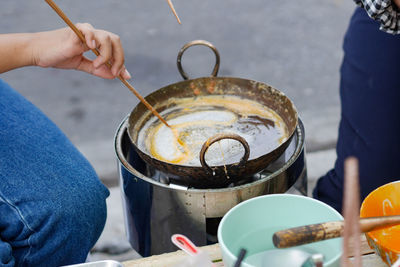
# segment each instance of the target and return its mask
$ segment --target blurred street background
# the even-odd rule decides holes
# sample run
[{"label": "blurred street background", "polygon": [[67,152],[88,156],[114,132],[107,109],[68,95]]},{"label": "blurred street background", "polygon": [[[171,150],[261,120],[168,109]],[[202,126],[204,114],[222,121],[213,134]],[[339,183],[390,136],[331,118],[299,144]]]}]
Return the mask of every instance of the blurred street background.
[{"label": "blurred street background", "polygon": [[[308,170],[311,188],[317,178],[333,166],[335,157],[334,149],[337,137],[337,128],[340,116],[339,89],[339,72],[342,56],[341,46],[349,19],[355,7],[352,0],[268,0],[226,1],[204,0],[200,1],[172,0],[183,24],[178,24],[165,0],[55,0],[60,7],[73,22],[87,22],[96,27],[116,33],[120,36],[125,50],[126,67],[132,75],[131,84],[144,96],[162,87],[182,80],[176,66],[177,53],[184,44],[195,39],[203,39],[215,44],[221,56],[219,76],[230,76],[256,80],[270,84],[284,93],[293,100],[305,125]],[[36,105],[58,125],[93,165],[102,180],[110,189],[112,194],[109,200],[109,219],[104,233],[95,249],[99,259],[115,257],[120,259],[133,257],[124,236],[122,210],[118,188],[118,177],[113,142],[115,131],[120,123],[130,112],[138,102],[135,96],[117,80],[105,80],[77,71],[28,67],[1,74],[0,77]],[[1,33],[46,31],[66,26],[54,11],[43,1],[1,0],[0,25]],[[193,47],[186,51],[183,58],[183,67],[192,78],[207,76],[211,73],[215,60],[212,51],[204,47]]]}]

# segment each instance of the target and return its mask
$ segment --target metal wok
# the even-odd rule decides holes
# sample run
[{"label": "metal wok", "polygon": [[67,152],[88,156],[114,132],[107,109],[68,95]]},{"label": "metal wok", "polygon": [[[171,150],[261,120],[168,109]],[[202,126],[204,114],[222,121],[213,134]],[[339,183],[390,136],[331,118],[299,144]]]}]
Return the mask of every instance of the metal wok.
[{"label": "metal wok", "polygon": [[[216,77],[219,69],[219,53],[211,43],[201,40],[196,40],[184,45],[179,52],[177,61],[178,69],[185,80],[162,88],[147,96],[146,100],[160,113],[174,105],[169,99],[174,98],[187,98],[192,97],[194,102],[199,96],[236,96],[256,102],[266,106],[281,117],[288,130],[288,138],[271,151],[266,151],[261,156],[254,158],[248,157],[251,151],[257,144],[249,144],[239,136],[228,134],[221,134],[206,141],[199,155],[201,166],[190,166],[171,163],[160,160],[141,150],[138,144],[138,133],[149,119],[153,116],[141,102],[130,113],[128,124],[128,133],[133,146],[141,158],[148,164],[160,171],[177,176],[187,185],[199,188],[212,188],[223,187],[233,182],[253,175],[264,169],[281,155],[288,146],[297,126],[298,116],[296,109],[291,100],[280,91],[264,83],[240,78],[228,77]],[[216,62],[211,77],[204,77],[190,80],[182,68],[181,61],[182,55],[185,50],[193,45],[203,45],[212,49],[216,56]],[[227,165],[209,166],[204,158],[205,153],[210,146],[221,139],[236,139],[244,146],[244,156],[237,162]]]}]

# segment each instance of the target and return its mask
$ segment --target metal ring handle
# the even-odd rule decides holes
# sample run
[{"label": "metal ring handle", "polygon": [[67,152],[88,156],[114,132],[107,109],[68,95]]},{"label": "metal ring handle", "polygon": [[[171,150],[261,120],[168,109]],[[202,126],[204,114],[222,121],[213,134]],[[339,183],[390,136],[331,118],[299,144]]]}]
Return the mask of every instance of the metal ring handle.
[{"label": "metal ring handle", "polygon": [[246,140],[242,137],[236,134],[230,133],[221,133],[213,136],[208,139],[203,145],[200,151],[200,162],[203,168],[212,173],[213,171],[211,167],[206,163],[205,158],[205,154],[209,148],[212,144],[223,139],[233,139],[239,142],[243,145],[245,152],[238,165],[238,167],[242,167],[247,161],[249,157],[250,153],[250,148]]},{"label": "metal ring handle", "polygon": [[216,77],[218,73],[220,62],[220,57],[218,52],[215,46],[209,42],[204,40],[194,40],[184,45],[180,50],[178,54],[177,61],[177,66],[180,73],[184,80],[188,80],[190,78],[189,77],[183,69],[181,61],[182,57],[182,56],[185,50],[192,46],[199,45],[201,45],[206,46],[213,50],[214,53],[216,57],[216,60],[214,68],[211,74],[211,76]]}]

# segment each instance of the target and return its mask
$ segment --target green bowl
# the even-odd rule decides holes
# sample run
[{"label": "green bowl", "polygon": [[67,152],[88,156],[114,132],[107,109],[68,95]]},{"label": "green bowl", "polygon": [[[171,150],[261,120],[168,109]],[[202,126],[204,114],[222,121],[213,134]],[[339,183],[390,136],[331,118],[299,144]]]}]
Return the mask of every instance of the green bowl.
[{"label": "green bowl", "polygon": [[[246,267],[255,266],[246,261],[248,257],[254,254],[269,250],[276,249],[272,242],[272,237],[274,232],[288,228],[323,222],[343,220],[342,215],[329,206],[322,202],[308,197],[286,194],[273,194],[253,198],[238,204],[226,213],[220,223],[218,230],[218,240],[222,253],[224,265],[228,267],[234,266],[241,248],[245,248],[247,252],[246,256],[242,263],[241,267]],[[295,247],[308,252],[321,253],[324,255],[324,266],[339,266],[342,252],[342,238],[331,239]],[[264,259],[263,266],[277,266],[269,261]]]}]

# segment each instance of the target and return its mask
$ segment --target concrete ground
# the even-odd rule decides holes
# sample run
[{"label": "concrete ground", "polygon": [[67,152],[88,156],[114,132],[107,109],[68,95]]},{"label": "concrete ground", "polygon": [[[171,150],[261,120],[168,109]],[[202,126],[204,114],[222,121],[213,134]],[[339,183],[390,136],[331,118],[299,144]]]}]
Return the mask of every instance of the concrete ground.
[{"label": "concrete ground", "polygon": [[[191,40],[202,39],[212,42],[217,48],[221,57],[221,66],[219,76],[239,77],[268,83],[285,93],[294,102],[305,125],[309,186],[310,192],[317,178],[333,166],[335,157],[334,150],[340,113],[339,92],[339,69],[343,54],[341,47],[346,28],[355,6],[353,0],[305,0],[301,1],[285,0],[254,0],[242,1],[238,0],[224,1],[204,0],[200,1],[172,0],[183,24],[178,25],[166,2],[159,0],[140,1],[120,0],[72,0],[64,1],[56,0],[58,4],[73,22],[88,22],[97,27],[117,33],[121,37],[125,50],[126,65],[133,77],[132,84],[144,96],[164,86],[181,81],[176,65],[176,56],[182,45]],[[136,256],[125,239],[121,200],[119,193],[116,161],[113,145],[113,138],[118,125],[139,101],[118,81],[105,80],[76,71],[27,67],[5,73],[1,77],[37,106],[56,123],[93,165],[102,180],[111,190],[108,206],[109,215],[104,232],[93,251],[92,260],[103,259],[125,260]],[[44,1],[2,0],[0,12],[0,33],[44,31],[66,26]],[[191,77],[209,76],[214,60],[213,54],[208,49],[199,47],[188,50],[183,57],[183,65]]]},{"label": "concrete ground", "polygon": [[[221,58],[219,76],[239,77],[264,82],[273,86],[285,93],[295,104],[306,127],[307,148],[309,152],[334,147],[340,111],[339,94],[339,69],[343,53],[341,47],[346,28],[355,6],[352,0],[305,0],[301,1],[285,0],[249,0],[244,2],[239,0],[225,1],[204,0],[200,1],[173,0],[175,7],[182,21],[182,25],[178,24],[165,1],[155,0],[145,1],[77,0],[55,1],[73,22],[88,22],[97,27],[117,33],[121,38],[125,51],[126,66],[134,78],[130,82],[144,96],[162,87],[182,80],[176,66],[177,53],[184,44],[195,39],[208,40],[217,47]],[[28,67],[1,74],[2,78],[37,106],[60,127],[76,146],[84,153],[108,186],[115,186],[115,157],[113,149],[113,138],[118,125],[138,102],[135,96],[117,80],[105,80],[77,71]],[[0,27],[2,33],[45,31],[66,25],[44,1],[1,0]],[[184,69],[193,78],[209,75],[215,60],[211,50],[204,47],[192,47],[185,52],[182,61]]]}]

